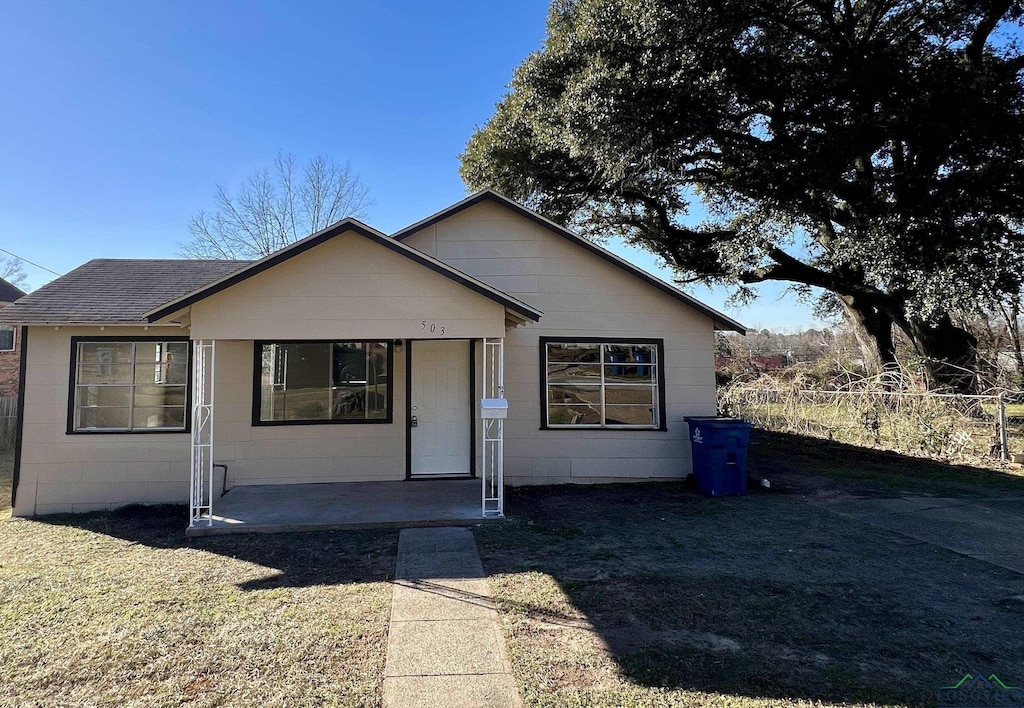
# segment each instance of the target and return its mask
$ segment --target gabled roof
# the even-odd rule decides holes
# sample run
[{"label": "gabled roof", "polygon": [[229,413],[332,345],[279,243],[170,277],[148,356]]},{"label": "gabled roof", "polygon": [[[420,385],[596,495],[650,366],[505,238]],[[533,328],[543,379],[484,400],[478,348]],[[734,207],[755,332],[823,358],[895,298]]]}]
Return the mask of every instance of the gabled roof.
[{"label": "gabled roof", "polygon": [[718,328],[746,334],[745,326],[722,313],[701,302],[690,295],[641,269],[635,265],[600,246],[548,219],[518,203],[490,189],[485,189],[437,213],[411,225],[393,234],[392,239],[400,241],[441,221],[485,200],[496,202],[589,251],[685,304],[710,317]]},{"label": "gabled roof", "polygon": [[286,247],[260,260],[248,263],[231,273],[186,292],[177,297],[156,304],[143,314],[150,323],[174,314],[195,303],[256,275],[317,246],[334,237],[347,232],[354,232],[380,245],[436,272],[500,304],[513,313],[527,321],[538,321],[543,313],[527,304],[440,261],[397,241],[355,219],[347,218]]},{"label": "gabled roof", "polygon": [[0,303],[12,303],[27,294],[19,288],[2,278],[0,278]]},{"label": "gabled roof", "polygon": [[0,321],[19,324],[81,324],[146,323],[144,312],[247,265],[250,261],[220,260],[187,260],[179,259],[145,260],[98,259],[90,261],[0,310]]}]

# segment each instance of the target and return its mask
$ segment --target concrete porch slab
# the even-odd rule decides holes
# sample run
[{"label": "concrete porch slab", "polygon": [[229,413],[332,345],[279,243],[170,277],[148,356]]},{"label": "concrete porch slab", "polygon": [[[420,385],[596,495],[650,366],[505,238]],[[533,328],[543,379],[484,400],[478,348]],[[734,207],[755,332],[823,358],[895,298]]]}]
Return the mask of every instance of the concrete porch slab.
[{"label": "concrete porch slab", "polygon": [[338,530],[364,528],[447,526],[465,526],[492,521],[503,521],[504,517],[482,517],[481,500],[481,481],[477,479],[266,485],[236,486],[214,501],[212,523],[186,528],[186,536],[195,537],[224,534]]}]

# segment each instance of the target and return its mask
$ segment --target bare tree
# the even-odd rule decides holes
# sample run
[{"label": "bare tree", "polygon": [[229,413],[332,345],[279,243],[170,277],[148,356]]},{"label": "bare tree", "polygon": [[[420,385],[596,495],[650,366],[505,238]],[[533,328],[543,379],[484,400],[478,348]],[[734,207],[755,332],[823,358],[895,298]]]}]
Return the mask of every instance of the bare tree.
[{"label": "bare tree", "polygon": [[0,278],[26,292],[28,291],[27,279],[27,275],[24,269],[24,262],[17,258],[13,258],[0,257]]},{"label": "bare tree", "polygon": [[363,216],[372,203],[367,189],[347,164],[341,165],[326,157],[317,156],[301,168],[297,167],[295,157],[289,154],[279,154],[271,168],[257,169],[234,195],[223,185],[217,185],[214,211],[202,211],[190,220],[188,226],[192,240],[179,248],[182,256],[199,259],[257,259],[268,255],[343,218]]}]

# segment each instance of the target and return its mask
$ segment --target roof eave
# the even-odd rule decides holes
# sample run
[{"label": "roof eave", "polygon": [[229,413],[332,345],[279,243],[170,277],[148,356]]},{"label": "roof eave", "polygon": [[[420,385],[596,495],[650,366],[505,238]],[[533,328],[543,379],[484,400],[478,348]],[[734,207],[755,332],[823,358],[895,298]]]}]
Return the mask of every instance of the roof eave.
[{"label": "roof eave", "polygon": [[474,291],[535,322],[542,316],[542,312],[446,264],[396,240],[354,219],[345,219],[245,267],[144,313],[146,320],[152,323],[178,313],[195,303],[273,267],[334,237],[348,231],[353,231],[393,251],[397,252]]},{"label": "roof eave", "polygon": [[124,321],[91,321],[81,320],[71,321],[49,320],[24,320],[8,321],[4,320],[1,324],[6,324],[11,326],[48,327],[138,327],[148,328],[155,327],[178,328],[184,326],[177,323],[152,323],[144,320]]}]

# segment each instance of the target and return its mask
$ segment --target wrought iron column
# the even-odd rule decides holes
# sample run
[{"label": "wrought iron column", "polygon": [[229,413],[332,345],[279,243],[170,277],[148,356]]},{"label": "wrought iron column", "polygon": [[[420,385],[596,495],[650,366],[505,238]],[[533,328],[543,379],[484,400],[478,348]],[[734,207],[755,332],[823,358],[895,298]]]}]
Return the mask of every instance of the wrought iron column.
[{"label": "wrought iron column", "polygon": [[214,456],[213,422],[214,398],[215,340],[194,340],[193,345],[193,370],[191,424],[191,459],[190,512],[189,525],[194,526],[202,524],[212,525],[214,476],[213,472]]},{"label": "wrought iron column", "polygon": [[[504,420],[500,418],[482,418],[481,423],[482,447],[482,516],[501,516],[503,512],[503,430]],[[504,361],[503,338],[491,339],[484,338],[483,342],[482,395],[484,399],[504,399],[503,375]]]}]

